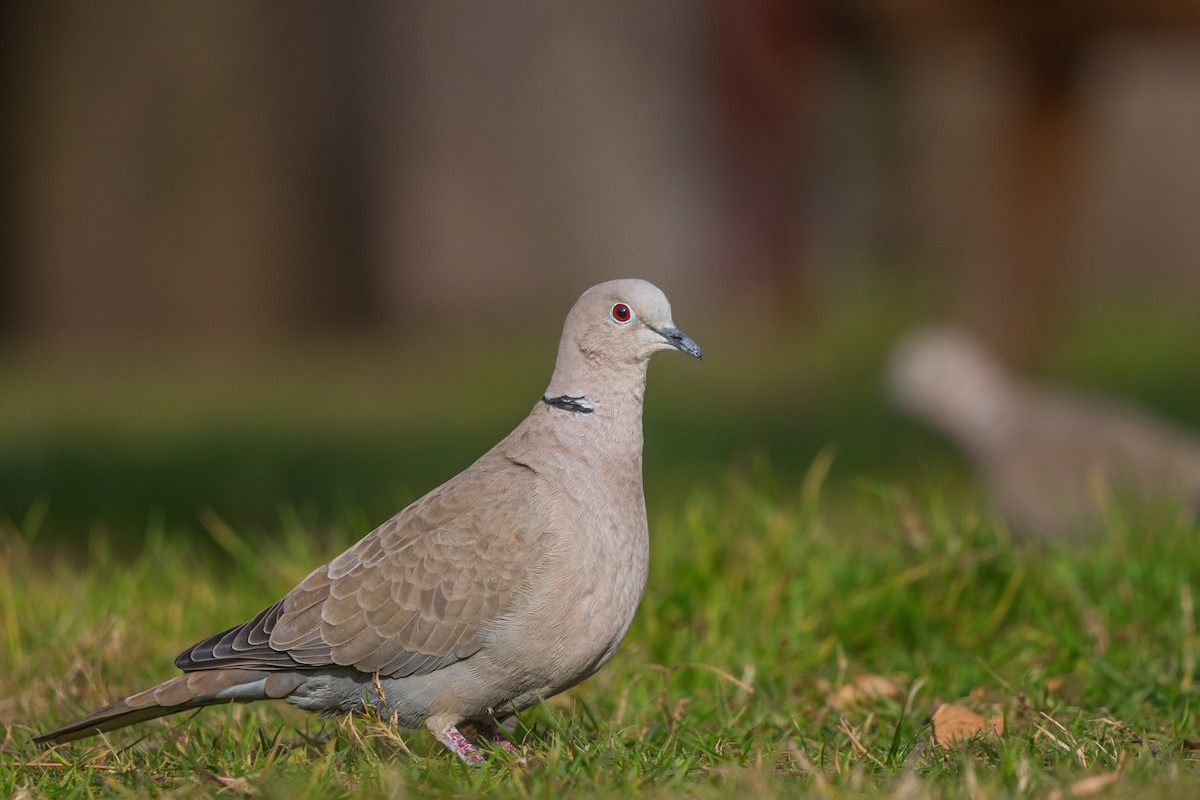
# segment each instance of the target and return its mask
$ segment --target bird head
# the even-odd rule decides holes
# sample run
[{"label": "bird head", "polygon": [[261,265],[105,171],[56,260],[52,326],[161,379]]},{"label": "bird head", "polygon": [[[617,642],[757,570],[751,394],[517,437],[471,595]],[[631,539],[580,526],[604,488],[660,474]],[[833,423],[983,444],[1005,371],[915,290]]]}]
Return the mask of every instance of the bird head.
[{"label": "bird head", "polygon": [[589,289],[580,296],[565,319],[554,376],[547,394],[584,394],[599,373],[623,373],[635,378],[644,378],[646,363],[658,351],[675,349],[699,359],[702,355],[700,347],[674,325],[668,299],[657,287],[640,279],[623,279],[600,284]]}]

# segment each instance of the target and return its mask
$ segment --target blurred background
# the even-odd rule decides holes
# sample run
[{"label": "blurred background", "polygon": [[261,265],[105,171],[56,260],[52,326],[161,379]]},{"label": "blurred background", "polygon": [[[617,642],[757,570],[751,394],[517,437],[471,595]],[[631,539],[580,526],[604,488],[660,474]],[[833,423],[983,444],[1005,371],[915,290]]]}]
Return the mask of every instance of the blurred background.
[{"label": "blurred background", "polygon": [[1190,0],[1000,2],[996,0],[734,0],[584,3],[302,2],[287,4],[134,0],[116,5],[61,1],[5,5],[0,12],[0,227],[0,527],[68,549],[86,533],[136,545],[149,530],[212,532],[220,521],[268,535],[289,514],[314,527],[350,515],[366,529],[468,464],[523,417],[548,380],[562,317],[583,288],[613,277],[645,276],[671,297],[677,323],[705,348],[704,364],[656,359],[647,406],[647,491],[652,510],[735,469],[768,476],[789,492],[823,446],[837,453],[829,490],[944,479],[961,465],[946,444],[890,411],[880,376],[889,344],[910,326],[945,319],[966,327],[1020,371],[1124,395],[1195,428],[1200,422],[1200,9]]}]

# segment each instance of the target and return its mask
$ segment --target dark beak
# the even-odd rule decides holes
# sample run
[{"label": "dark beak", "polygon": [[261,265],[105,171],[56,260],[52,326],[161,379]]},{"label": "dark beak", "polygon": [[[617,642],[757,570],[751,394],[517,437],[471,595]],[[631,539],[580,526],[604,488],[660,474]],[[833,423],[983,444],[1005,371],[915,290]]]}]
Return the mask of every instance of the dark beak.
[{"label": "dark beak", "polygon": [[689,337],[676,328],[666,327],[659,329],[655,329],[657,333],[664,337],[671,345],[682,352],[694,357],[702,360],[702,352],[699,346]]}]

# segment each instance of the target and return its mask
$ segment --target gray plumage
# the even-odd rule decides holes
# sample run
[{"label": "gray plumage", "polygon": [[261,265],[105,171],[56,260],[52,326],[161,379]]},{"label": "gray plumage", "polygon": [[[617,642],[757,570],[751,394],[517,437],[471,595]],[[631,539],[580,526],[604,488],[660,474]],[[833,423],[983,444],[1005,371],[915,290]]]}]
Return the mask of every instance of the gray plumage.
[{"label": "gray plumage", "polygon": [[428,727],[446,746],[471,763],[482,758],[455,727],[466,720],[493,727],[495,720],[568,688],[594,673],[612,656],[631,622],[647,577],[648,537],[642,482],[642,410],[648,360],[659,350],[676,349],[699,358],[699,347],[674,327],[667,298],[655,287],[638,279],[603,283],[583,293],[566,318],[550,387],[514,432],[460,474],[416,501],[329,563],[316,569],[285,597],[249,621],[195,644],[174,661],[184,674],[37,737],[37,742],[64,742],[185,709],[225,702],[283,698],[299,708],[328,713],[359,710],[378,701],[376,675],[388,710],[404,728]]},{"label": "gray plumage", "polygon": [[928,329],[909,335],[895,348],[890,365],[890,389],[898,405],[944,433],[965,451],[994,506],[1018,534],[1047,538],[1080,535],[1101,521],[1107,498],[1164,503],[1190,511],[1200,510],[1200,441],[1193,434],[1131,406],[1110,399],[1049,388],[1016,379],[990,353],[964,333],[949,329]]}]

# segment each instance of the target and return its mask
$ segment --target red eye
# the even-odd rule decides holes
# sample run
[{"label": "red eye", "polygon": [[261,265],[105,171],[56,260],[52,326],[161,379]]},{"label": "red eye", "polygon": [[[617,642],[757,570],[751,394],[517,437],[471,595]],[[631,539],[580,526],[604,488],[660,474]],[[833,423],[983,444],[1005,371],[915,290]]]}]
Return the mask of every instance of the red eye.
[{"label": "red eye", "polygon": [[611,310],[611,316],[614,321],[623,324],[630,322],[633,316],[631,309],[625,303],[616,303]]}]

